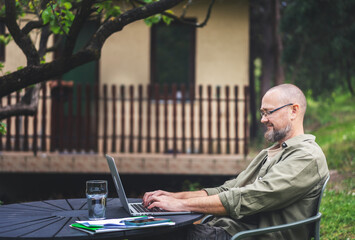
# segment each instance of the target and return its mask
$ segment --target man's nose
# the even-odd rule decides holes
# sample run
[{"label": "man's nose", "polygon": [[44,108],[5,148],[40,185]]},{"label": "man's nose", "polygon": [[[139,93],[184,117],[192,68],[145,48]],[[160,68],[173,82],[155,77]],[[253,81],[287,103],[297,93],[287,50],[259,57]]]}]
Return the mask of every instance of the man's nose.
[{"label": "man's nose", "polygon": [[269,121],[267,117],[264,115],[261,116],[261,121],[260,119],[261,123],[265,123]]}]

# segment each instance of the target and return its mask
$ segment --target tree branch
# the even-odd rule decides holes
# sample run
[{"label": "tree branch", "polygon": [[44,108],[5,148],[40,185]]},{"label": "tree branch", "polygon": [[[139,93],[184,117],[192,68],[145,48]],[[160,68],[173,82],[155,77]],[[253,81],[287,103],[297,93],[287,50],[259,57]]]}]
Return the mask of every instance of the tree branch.
[{"label": "tree branch", "polygon": [[[205,27],[207,23],[210,18],[210,17],[215,0],[211,0],[204,21],[200,23],[196,23],[189,21],[186,20],[185,17],[186,14],[189,6],[191,5],[192,1],[190,0],[185,4],[183,8],[183,12],[180,17],[177,17],[176,15],[166,12],[162,12],[161,14],[171,18],[178,22],[189,25],[199,28]],[[137,2],[143,5],[146,4],[146,3],[140,0],[134,0]]]},{"label": "tree branch", "polygon": [[92,0],[84,0],[81,5],[81,6],[78,10],[67,37],[65,44],[63,56],[66,57],[70,56],[73,53],[76,41],[80,31],[85,22],[91,13]]},{"label": "tree branch", "polygon": [[45,25],[43,25],[43,21],[41,20],[37,20],[39,21],[31,21],[26,24],[22,29],[22,33],[26,35],[31,31],[36,28],[41,28]]},{"label": "tree branch", "polygon": [[61,35],[59,35],[56,39],[56,40],[52,46],[52,47],[47,48],[46,50],[47,54],[49,52],[53,52],[57,50],[61,45],[62,41],[64,41],[64,37]]},{"label": "tree branch", "polygon": [[2,120],[8,117],[14,116],[31,115],[35,114],[37,112],[39,99],[39,93],[41,86],[42,85],[38,84],[37,85],[31,88],[27,91],[25,95],[22,99],[21,102],[14,105],[10,105],[6,106],[0,108],[0,120]]},{"label": "tree branch", "polygon": [[17,45],[19,46],[25,55],[27,59],[27,65],[36,65],[40,64],[40,61],[38,53],[36,49],[29,36],[21,31],[16,21],[16,12],[15,1],[11,0],[5,0],[6,12],[5,11],[6,17],[6,24],[9,31]]},{"label": "tree branch", "polygon": [[115,18],[111,18],[100,27],[94,35],[89,44],[87,48],[94,49],[101,49],[104,43],[109,36],[116,32],[120,31],[127,25],[138,20],[144,19],[155,14],[161,13],[169,9],[170,9],[178,4],[184,0],[162,0],[158,2],[154,2],[141,7],[129,10],[121,15]]}]

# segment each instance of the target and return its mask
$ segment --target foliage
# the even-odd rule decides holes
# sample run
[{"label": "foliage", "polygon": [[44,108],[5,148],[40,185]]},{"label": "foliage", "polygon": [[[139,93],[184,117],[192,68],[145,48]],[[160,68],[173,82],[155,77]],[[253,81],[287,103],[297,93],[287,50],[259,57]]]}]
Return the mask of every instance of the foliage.
[{"label": "foliage", "polygon": [[328,165],[330,169],[336,169],[342,172],[354,172],[355,150],[355,113],[354,104],[355,98],[349,94],[345,94],[340,91],[335,91],[330,97],[321,101],[316,101],[308,96],[308,108],[305,119],[306,129],[311,130],[313,134],[317,137],[317,142],[323,150],[328,160]]},{"label": "foliage", "polygon": [[65,33],[68,34],[73,21],[75,16],[73,12],[71,11],[72,5],[70,1],[66,0],[61,0],[57,1],[51,1],[47,4],[47,8],[45,8],[42,12],[41,17],[43,21],[43,25],[49,23],[51,31],[56,34],[61,34]]},{"label": "foliage", "polygon": [[182,191],[196,191],[202,189],[202,187],[200,183],[198,182],[192,182],[188,180],[186,180],[183,182]]},{"label": "foliage", "polygon": [[355,239],[355,228],[354,224],[355,208],[355,196],[354,192],[348,191],[337,192],[333,190],[326,190],[324,194],[320,208],[320,211],[323,215],[321,223],[321,233],[322,239],[336,240],[339,239]]},{"label": "foliage", "polygon": [[6,133],[6,124],[2,122],[0,122],[0,135],[5,135]]},{"label": "foliage", "polygon": [[[49,24],[51,31],[55,34],[68,34],[75,18],[78,9],[72,6],[77,6],[83,2],[82,0],[78,0],[74,1],[70,0],[52,0],[48,1],[44,8],[42,5],[43,1],[37,0],[16,0],[16,18],[22,17],[25,13],[39,15],[44,25]],[[119,1],[107,0],[105,1],[97,1],[93,6],[92,11],[95,14],[104,16],[104,20],[121,15],[123,12],[117,2]],[[167,25],[173,20],[169,17],[161,14],[157,14],[144,19],[148,26],[149,25],[160,22],[162,19]],[[158,2],[155,0],[145,0],[142,4],[138,4],[139,7],[153,2]],[[5,16],[5,5],[2,5],[0,12],[0,16]],[[170,10],[165,11],[170,14],[174,13]]]},{"label": "foliage", "polygon": [[350,0],[336,1],[326,0],[322,1],[314,0],[304,1],[286,0],[282,2],[284,6],[282,16],[280,29],[283,36],[284,45],[283,60],[286,68],[287,78],[303,89],[311,89],[314,96],[325,95],[340,87],[347,88],[354,96],[355,74],[354,62],[355,48],[355,15],[352,13],[355,8],[355,1]]}]

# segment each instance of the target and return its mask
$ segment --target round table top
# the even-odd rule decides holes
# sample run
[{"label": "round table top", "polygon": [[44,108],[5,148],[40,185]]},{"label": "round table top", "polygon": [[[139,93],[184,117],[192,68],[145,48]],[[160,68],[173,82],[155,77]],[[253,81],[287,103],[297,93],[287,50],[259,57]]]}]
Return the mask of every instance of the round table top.
[{"label": "round table top", "polygon": [[[163,233],[174,230],[189,225],[203,217],[203,214],[193,213],[195,214],[158,216],[160,217],[169,218],[177,224],[173,226],[167,226],[156,228],[148,228],[136,230],[122,231],[118,232],[102,233],[93,235],[68,227],[76,221],[88,220],[88,212],[86,199],[61,199],[59,200],[51,200],[21,203],[4,205],[0,206],[0,239],[89,239],[108,239],[113,238],[117,239],[144,235],[153,235],[159,233]],[[114,198],[107,201],[106,219],[129,217],[128,213],[124,210],[118,198]],[[142,201],[139,199],[129,199],[129,202],[137,202]]]}]

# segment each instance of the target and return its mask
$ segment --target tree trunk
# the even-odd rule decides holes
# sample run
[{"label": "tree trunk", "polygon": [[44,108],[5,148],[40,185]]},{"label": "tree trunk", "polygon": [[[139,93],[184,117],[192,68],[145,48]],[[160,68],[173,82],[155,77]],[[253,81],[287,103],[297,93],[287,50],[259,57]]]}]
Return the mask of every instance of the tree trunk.
[{"label": "tree trunk", "polygon": [[274,12],[275,0],[272,0],[264,2],[263,34],[262,33],[263,41],[262,67],[261,86],[261,96],[263,96],[272,85],[274,76],[275,69],[274,42]]},{"label": "tree trunk", "polygon": [[280,15],[280,0],[275,0],[275,15],[274,13],[275,20],[274,29],[275,39],[275,43],[276,45],[274,49],[275,49],[275,62],[276,60],[275,67],[275,84],[277,85],[281,84],[285,82],[284,70],[282,65],[281,56],[282,58],[283,45],[281,36],[279,30],[279,25],[281,16]]},{"label": "tree trunk", "polygon": [[255,2],[251,0],[250,4],[249,9],[250,7],[249,14],[249,69],[249,84],[250,106],[250,114],[251,118],[250,129],[250,138],[254,140],[257,135],[258,130],[257,115],[256,117],[257,109],[257,104],[259,103],[259,99],[257,98],[255,86],[255,80],[254,69],[255,71],[254,61],[257,56],[256,57],[257,48],[258,48],[257,44],[259,43],[257,40],[256,24],[258,19],[253,15],[253,9]]},{"label": "tree trunk", "polygon": [[354,96],[355,95],[353,87],[351,81],[351,73],[350,75],[351,68],[351,64],[349,63],[349,59],[347,59],[346,62],[346,66],[345,70],[346,74],[346,80],[348,88],[352,96]]}]

